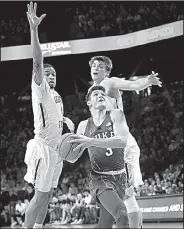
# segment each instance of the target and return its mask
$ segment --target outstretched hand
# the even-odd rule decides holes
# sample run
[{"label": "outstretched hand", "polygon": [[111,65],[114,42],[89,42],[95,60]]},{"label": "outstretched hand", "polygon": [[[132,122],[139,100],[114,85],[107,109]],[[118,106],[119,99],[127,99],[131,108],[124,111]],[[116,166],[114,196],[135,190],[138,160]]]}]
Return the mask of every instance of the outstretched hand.
[{"label": "outstretched hand", "polygon": [[153,73],[152,74],[148,76],[148,79],[151,84],[152,85],[156,85],[160,87],[162,87],[162,81],[161,83],[160,78],[156,77],[158,76],[158,73],[151,72]]},{"label": "outstretched hand", "polygon": [[30,2],[30,4],[27,4],[28,12],[26,12],[27,14],[27,16],[30,26],[31,29],[37,27],[38,27],[38,26],[46,15],[47,14],[43,14],[39,17],[36,16],[37,4],[38,3],[34,3],[34,8],[33,6],[33,2]]}]

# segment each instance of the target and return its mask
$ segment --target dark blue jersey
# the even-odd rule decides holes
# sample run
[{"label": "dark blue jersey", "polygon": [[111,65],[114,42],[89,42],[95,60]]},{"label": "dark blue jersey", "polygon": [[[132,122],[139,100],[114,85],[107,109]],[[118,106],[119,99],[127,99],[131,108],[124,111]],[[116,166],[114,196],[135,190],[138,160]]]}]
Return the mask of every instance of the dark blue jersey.
[{"label": "dark blue jersey", "polygon": [[[93,147],[95,146],[88,148],[92,169],[95,171],[101,172],[116,171],[120,170],[124,168],[124,150],[121,148],[105,148]],[[110,116],[110,112],[107,112],[106,115],[105,119],[101,125],[100,126],[96,126],[93,121],[93,117],[89,118],[87,124],[84,135],[91,138],[109,138],[114,136],[113,123]]]}]

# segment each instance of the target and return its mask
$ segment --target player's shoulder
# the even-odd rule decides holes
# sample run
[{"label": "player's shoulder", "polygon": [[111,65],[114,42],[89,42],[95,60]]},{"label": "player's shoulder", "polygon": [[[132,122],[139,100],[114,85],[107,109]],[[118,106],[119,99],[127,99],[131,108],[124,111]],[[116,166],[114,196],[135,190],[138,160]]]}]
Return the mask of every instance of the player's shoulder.
[{"label": "player's shoulder", "polygon": [[124,116],[124,112],[120,109],[112,109],[110,112],[111,119],[115,121],[115,120],[119,120],[123,118]]},{"label": "player's shoulder", "polygon": [[84,134],[88,121],[88,119],[86,120],[84,120],[79,123],[77,131],[77,134]]},{"label": "player's shoulder", "polygon": [[113,115],[124,115],[124,112],[120,109],[111,109],[110,114]]},{"label": "player's shoulder", "polygon": [[111,82],[111,78],[107,77],[103,79],[100,84],[102,86],[109,86]]},{"label": "player's shoulder", "polygon": [[118,77],[107,77],[102,81],[105,83],[110,84]]},{"label": "player's shoulder", "polygon": [[84,120],[79,123],[80,126],[82,127],[86,127],[87,123],[88,123],[88,119],[86,120]]},{"label": "player's shoulder", "polygon": [[61,97],[59,93],[54,89],[53,91],[55,95]]},{"label": "player's shoulder", "polygon": [[51,90],[50,89],[49,85],[45,79],[44,77],[39,85],[34,78],[33,76],[32,78],[31,87],[33,94],[37,93],[39,91],[43,91],[41,92],[47,93]]},{"label": "player's shoulder", "polygon": [[119,78],[115,77],[109,77],[111,78],[107,77],[101,82],[101,85],[105,87],[107,89],[114,90],[114,83],[117,81],[115,80]]},{"label": "player's shoulder", "polygon": [[59,95],[59,93],[54,89],[52,90],[54,94]]}]

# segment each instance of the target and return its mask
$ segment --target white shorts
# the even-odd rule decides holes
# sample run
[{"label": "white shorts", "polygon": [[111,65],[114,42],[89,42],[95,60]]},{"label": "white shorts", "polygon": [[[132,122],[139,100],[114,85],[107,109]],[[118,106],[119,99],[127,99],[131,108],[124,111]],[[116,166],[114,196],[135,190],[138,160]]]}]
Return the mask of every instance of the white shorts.
[{"label": "white shorts", "polygon": [[32,183],[38,191],[45,192],[49,192],[52,188],[56,188],[58,184],[59,178],[62,171],[63,166],[63,162],[60,157],[57,151],[52,147],[42,143],[37,140],[33,139],[32,139],[28,142],[25,157],[25,162],[27,165],[27,172],[24,178],[28,183]]},{"label": "white shorts", "polygon": [[124,156],[125,162],[127,165],[129,177],[129,181],[131,185],[133,185],[136,189],[139,186],[144,184],[142,179],[142,175],[141,173],[139,160],[140,154],[140,147],[139,149],[138,145],[135,145],[131,146],[125,147]]}]

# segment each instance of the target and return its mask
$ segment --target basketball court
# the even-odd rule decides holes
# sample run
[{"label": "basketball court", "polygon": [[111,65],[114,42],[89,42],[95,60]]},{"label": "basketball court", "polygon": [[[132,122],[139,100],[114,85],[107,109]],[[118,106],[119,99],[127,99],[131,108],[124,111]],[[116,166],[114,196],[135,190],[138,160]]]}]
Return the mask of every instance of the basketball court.
[{"label": "basketball court", "polygon": [[[183,228],[183,222],[165,222],[163,223],[145,223],[143,224],[143,228],[155,228],[153,229],[160,228]],[[92,228],[95,226],[90,224],[84,225],[72,225],[68,224],[68,225],[55,224],[51,225],[52,224],[47,224],[42,228]],[[5,229],[14,228],[20,228],[20,226],[16,226],[14,227],[1,227]]]},{"label": "basketball court", "polygon": [[[160,228],[183,228],[183,222],[175,222],[173,223],[167,222],[163,223],[144,223],[143,228],[155,228],[153,229]],[[56,225],[50,226],[50,227],[55,228],[92,228],[95,226],[93,225],[59,225],[59,223],[56,227]],[[49,228],[49,225],[48,226],[46,225],[45,227]]]}]

